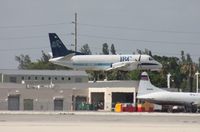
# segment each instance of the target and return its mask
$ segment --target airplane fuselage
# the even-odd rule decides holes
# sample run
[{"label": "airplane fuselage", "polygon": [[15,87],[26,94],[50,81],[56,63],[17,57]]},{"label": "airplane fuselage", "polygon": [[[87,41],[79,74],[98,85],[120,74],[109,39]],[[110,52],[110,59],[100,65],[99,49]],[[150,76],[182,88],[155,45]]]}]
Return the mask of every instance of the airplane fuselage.
[{"label": "airplane fuselage", "polygon": [[161,92],[151,93],[144,95],[139,96],[138,98],[144,100],[148,101],[152,103],[163,105],[185,105],[190,104],[190,105],[194,104],[199,105],[200,103],[200,93],[194,93],[178,92],[170,92],[164,91],[166,92]]},{"label": "airplane fuselage", "polygon": [[156,61],[152,59],[152,60],[146,55],[142,55],[140,61],[141,62],[138,62],[138,57],[139,59],[140,55],[77,55],[73,56],[69,59],[65,59],[61,57],[57,58],[54,58],[50,60],[53,63],[60,65],[66,66],[74,69],[87,70],[97,70],[95,71],[101,70],[105,70],[113,67],[113,63],[116,67],[119,63],[119,65],[122,65],[123,61],[125,63],[130,62],[132,63],[125,67],[118,68],[119,70],[130,71],[138,68],[138,63],[141,63],[140,64],[140,68],[143,69],[159,69],[163,66],[161,64]]},{"label": "airplane fuselage", "polygon": [[170,92],[163,89],[157,87],[151,84],[149,77],[146,71],[141,74],[141,78],[140,80],[138,89],[137,98],[138,99],[142,101],[145,101],[160,105],[165,105],[176,106],[178,105],[185,106],[185,108],[188,108],[191,109],[187,111],[192,111],[193,107],[200,106],[200,93],[179,92]]}]

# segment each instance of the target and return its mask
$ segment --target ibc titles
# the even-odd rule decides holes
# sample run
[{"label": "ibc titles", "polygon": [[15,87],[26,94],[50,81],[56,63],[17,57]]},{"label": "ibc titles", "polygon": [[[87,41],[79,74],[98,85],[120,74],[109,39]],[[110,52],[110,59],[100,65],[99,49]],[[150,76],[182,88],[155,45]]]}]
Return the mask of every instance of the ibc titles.
[{"label": "ibc titles", "polygon": [[132,56],[120,56],[120,62],[129,61],[131,60],[129,59],[133,57]]}]

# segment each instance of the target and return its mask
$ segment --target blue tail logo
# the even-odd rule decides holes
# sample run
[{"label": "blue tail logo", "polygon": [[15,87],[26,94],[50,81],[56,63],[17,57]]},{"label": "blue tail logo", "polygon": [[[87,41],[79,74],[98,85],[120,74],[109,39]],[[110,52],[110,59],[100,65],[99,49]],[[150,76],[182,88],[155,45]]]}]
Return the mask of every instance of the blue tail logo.
[{"label": "blue tail logo", "polygon": [[68,55],[68,54],[75,53],[75,55],[83,55],[83,53],[77,52],[70,50],[68,50],[60,39],[57,35],[56,33],[49,33],[49,37],[51,49],[52,50],[53,58],[55,58]]}]

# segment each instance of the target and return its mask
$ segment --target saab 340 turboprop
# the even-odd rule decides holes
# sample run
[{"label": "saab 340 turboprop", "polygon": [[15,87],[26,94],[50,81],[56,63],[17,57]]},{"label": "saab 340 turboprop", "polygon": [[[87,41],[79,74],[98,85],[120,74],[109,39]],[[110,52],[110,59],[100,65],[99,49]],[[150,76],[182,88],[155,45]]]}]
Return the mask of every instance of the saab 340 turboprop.
[{"label": "saab 340 turboprop", "polygon": [[137,69],[137,68],[143,70],[160,70],[163,66],[158,62],[148,55],[139,55],[141,54],[135,55],[85,55],[79,52],[68,50],[64,45],[58,36],[54,33],[49,33],[50,45],[51,45],[52,53],[52,57],[49,61],[55,64],[65,66],[74,69],[80,70],[101,71],[117,70],[126,71],[131,71]]}]

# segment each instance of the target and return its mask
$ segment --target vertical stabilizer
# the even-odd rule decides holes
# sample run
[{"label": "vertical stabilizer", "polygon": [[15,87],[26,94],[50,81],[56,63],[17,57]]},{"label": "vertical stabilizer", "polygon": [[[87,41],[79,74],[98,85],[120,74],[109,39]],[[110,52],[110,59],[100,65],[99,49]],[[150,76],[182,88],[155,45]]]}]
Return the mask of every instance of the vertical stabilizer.
[{"label": "vertical stabilizer", "polygon": [[49,33],[49,36],[50,44],[52,52],[53,58],[64,56],[68,54],[68,50],[64,45],[60,39],[57,35],[58,34],[53,33]]},{"label": "vertical stabilizer", "polygon": [[138,96],[139,96],[151,93],[158,92],[163,91],[165,91],[161,89],[156,87],[153,85],[151,83],[148,75],[147,72],[143,72],[141,75],[141,79],[139,83],[138,92]]},{"label": "vertical stabilizer", "polygon": [[73,51],[72,50],[68,50],[60,39],[57,35],[56,33],[49,33],[49,37],[50,43],[51,48],[53,57],[54,58],[65,56],[71,54],[71,53],[75,53],[75,55],[82,55],[82,53]]}]

